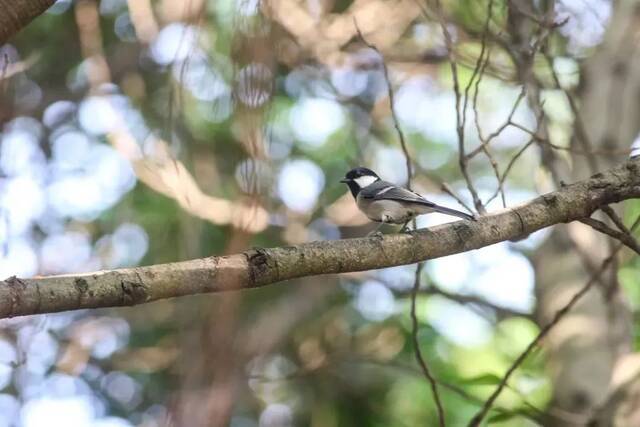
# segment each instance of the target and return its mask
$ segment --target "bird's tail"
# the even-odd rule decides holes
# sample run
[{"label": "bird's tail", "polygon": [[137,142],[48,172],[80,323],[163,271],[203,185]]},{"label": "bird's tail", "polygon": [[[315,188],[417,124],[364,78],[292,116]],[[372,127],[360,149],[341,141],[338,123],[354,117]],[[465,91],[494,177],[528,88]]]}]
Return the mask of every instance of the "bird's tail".
[{"label": "bird's tail", "polygon": [[466,213],[453,209],[433,204],[435,205],[431,208],[436,212],[458,217],[464,219],[472,221],[476,221],[475,217]]}]

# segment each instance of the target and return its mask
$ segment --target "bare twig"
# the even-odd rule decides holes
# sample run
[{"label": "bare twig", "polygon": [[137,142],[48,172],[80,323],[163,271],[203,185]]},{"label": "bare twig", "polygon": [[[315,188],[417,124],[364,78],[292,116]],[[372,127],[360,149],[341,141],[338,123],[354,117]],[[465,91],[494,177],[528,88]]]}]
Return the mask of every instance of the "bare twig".
[{"label": "bare twig", "polygon": [[622,232],[627,234],[633,238],[631,231],[627,228],[622,220],[612,207],[606,205],[601,207],[600,211],[601,210],[607,215],[618,228]]},{"label": "bare twig", "polygon": [[564,25],[568,22],[569,18],[568,16],[564,19],[558,22],[555,22],[553,14],[550,14],[546,16],[536,16],[533,12],[525,10],[520,4],[516,2],[510,1],[510,5],[516,9],[518,13],[525,17],[529,19],[543,28],[550,29],[554,29],[560,27]]},{"label": "bare twig", "polygon": [[466,108],[468,104],[469,96],[469,89],[473,86],[475,78],[477,77],[473,102],[474,106],[476,105],[478,89],[484,73],[484,70],[489,62],[490,50],[487,45],[487,39],[489,31],[489,27],[492,16],[493,0],[489,0],[488,8],[481,41],[481,51],[479,55],[471,77],[464,91],[463,123],[463,127],[466,120]]},{"label": "bare twig", "polygon": [[390,110],[395,129],[397,133],[406,162],[407,176],[407,185],[410,189],[413,173],[411,160],[404,135],[399,124],[399,121],[395,111],[394,93],[387,66],[383,55],[377,47],[367,41],[359,29],[356,18],[354,17],[354,23],[358,36],[365,45],[376,52],[380,57],[383,74],[387,87],[387,92],[390,106]]},{"label": "bare twig", "polygon": [[497,196],[502,189],[502,192],[504,187],[504,183],[507,177],[515,163],[524,152],[535,142],[535,138],[531,138],[524,146],[520,148],[512,158],[505,169],[504,173],[499,177],[498,187],[495,191],[493,195],[487,200],[487,204],[497,197]]},{"label": "bare twig", "polygon": [[470,206],[462,200],[446,182],[441,182],[440,187],[442,191],[449,195],[453,198],[463,207],[469,212],[473,214],[473,211]]},{"label": "bare twig", "polygon": [[588,149],[588,150],[562,146],[557,144],[553,143],[545,137],[537,132],[530,129],[516,122],[512,121],[508,124],[530,135],[535,138],[537,142],[541,143],[548,146],[553,149],[560,151],[564,151],[579,155],[589,156],[593,155],[600,156],[612,156],[629,157],[632,150],[630,149]]},{"label": "bare twig", "polygon": [[[425,288],[420,288],[418,293],[422,295],[434,295],[441,296],[447,299],[463,305],[469,305],[476,306],[494,311],[499,319],[514,317],[521,317],[530,318],[531,314],[526,312],[500,306],[492,303],[483,298],[476,295],[472,295],[449,292],[436,286],[429,286]],[[395,292],[400,297],[413,294],[413,290],[404,292]]]},{"label": "bare twig", "polygon": [[[478,427],[505,386],[511,376],[538,344],[580,300],[592,287],[603,273],[614,260],[616,255],[624,244],[620,243],[612,250],[612,252],[602,263],[600,267],[591,277],[587,282],[561,309],[556,312],[551,321],[544,326],[535,338],[511,365],[494,391],[487,400],[481,409],[472,419],[469,424],[469,427]],[[638,216],[630,230],[635,230],[640,223],[640,216]]]},{"label": "bare twig", "polygon": [[[500,179],[500,173],[498,168],[498,164],[488,146],[483,139],[479,119],[479,112],[477,106],[478,97],[480,84],[487,65],[489,63],[491,50],[487,48],[487,53],[484,62],[479,62],[477,67],[480,67],[479,76],[475,85],[472,107],[474,112],[474,120],[478,136],[481,142],[480,147],[488,159],[497,181]],[[482,61],[482,55],[484,51],[484,45],[486,42],[486,35],[488,28],[485,28],[485,32],[483,35],[483,46],[479,60]],[[506,207],[506,200],[504,191],[501,191],[503,207]],[[467,92],[465,92],[465,105],[468,98]],[[491,15],[489,13],[487,20],[487,27],[488,27],[489,18]],[[470,160],[468,154],[466,157],[466,161]],[[466,106],[465,108],[465,116],[466,114]],[[491,10],[491,3],[489,8]]]},{"label": "bare twig", "polygon": [[[497,162],[488,147],[484,142],[479,121],[479,114],[477,106],[480,84],[490,60],[491,49],[488,45],[489,28],[492,16],[493,4],[493,0],[490,0],[487,9],[487,14],[481,39],[481,50],[475,65],[472,76],[467,85],[464,92],[463,121],[463,128],[466,124],[467,105],[469,98],[469,89],[473,86],[476,76],[472,105],[474,113],[474,120],[478,135],[481,141],[480,147],[482,152],[484,152],[494,173],[496,180],[500,180],[500,175]],[[506,200],[504,191],[501,192],[503,205],[506,208]],[[470,158],[467,154],[465,158],[466,163]]]},{"label": "bare twig", "polygon": [[[516,389],[508,386],[507,387],[519,396],[525,406],[529,408],[531,412],[520,409],[508,409],[503,407],[497,406],[493,408],[494,411],[503,414],[510,414],[517,415],[521,417],[529,419],[537,424],[543,424],[544,420],[550,417],[562,419],[556,415],[553,409],[547,414],[526,400],[524,395]],[[464,388],[440,379],[436,379],[437,383],[442,388],[454,393],[468,401],[479,406],[483,404],[484,400],[469,393]],[[391,362],[382,362],[372,359],[366,359],[364,360],[358,359],[357,362],[362,363],[366,363],[387,368],[393,368],[401,370],[410,375],[413,375],[417,372],[415,367],[396,361]]]},{"label": "bare twig", "polygon": [[[485,138],[482,136],[482,132],[478,122],[476,123],[476,127],[481,140],[481,144],[466,155],[467,159],[470,159],[476,156],[508,127],[511,126],[517,127],[513,121],[513,117],[518,107],[526,94],[526,89],[523,85],[522,88],[516,100],[513,105],[508,117],[506,121],[492,133]],[[477,113],[476,118],[477,120]]]},{"label": "bare twig", "polygon": [[437,409],[440,427],[445,427],[445,419],[444,410],[439,395],[437,387],[437,382],[430,370],[422,354],[418,337],[418,322],[416,312],[416,301],[417,295],[420,285],[420,275],[424,264],[422,263],[418,265],[416,270],[411,302],[412,338],[414,350],[416,358],[425,377],[427,378],[432,390],[434,400]]},{"label": "bare twig", "polygon": [[453,198],[465,209],[470,213],[473,214],[474,212],[470,206],[462,199],[448,183],[444,181],[437,175],[421,166],[420,164],[415,164],[414,166],[417,173],[424,176],[438,186],[441,191],[449,195]]},{"label": "bare twig", "polygon": [[[510,57],[515,67],[515,74],[520,83],[526,87],[528,105],[536,116],[542,116],[541,93],[542,89],[534,74],[534,61],[535,55],[550,33],[551,28],[539,26],[537,37],[532,44],[532,35],[529,30],[529,26],[522,23],[527,19],[517,8],[514,1],[510,1],[506,3],[508,8],[507,21],[507,28],[509,36],[509,42],[504,45],[505,50]],[[542,138],[536,140],[541,150],[541,163],[549,171],[554,184],[559,188],[561,181],[565,178],[559,167],[559,159],[549,147],[540,142],[548,138],[548,126],[545,121],[539,125]],[[549,10],[554,9],[545,3],[544,7]]]},{"label": "bare twig", "polygon": [[[411,296],[412,335],[414,344],[415,357],[431,387],[435,404],[437,408],[439,423],[441,427],[445,427],[445,417],[435,378],[432,376],[427,363],[420,350],[418,338],[418,323],[415,315],[416,295],[416,291],[420,286],[420,274],[424,265],[421,263],[417,265],[415,278],[414,291]],[[380,57],[385,81],[387,86],[387,91],[392,119],[400,142],[405,159],[407,176],[407,186],[410,190],[413,176],[412,162],[400,124],[394,108],[394,93],[392,84],[389,77],[388,69],[383,56],[376,46],[366,41],[357,24],[354,16],[354,24],[359,37],[365,45],[377,52]],[[415,218],[412,225],[416,229]]]},{"label": "bare twig", "polygon": [[[504,184],[509,174],[515,163],[524,152],[536,141],[536,137],[531,137],[529,141],[522,146],[511,159],[508,164],[503,174],[499,177],[498,182],[498,186],[494,194],[486,201],[489,203],[496,198],[499,193],[502,194],[503,200],[503,206],[504,204]],[[544,119],[544,110],[540,109],[537,117],[536,118],[537,125],[536,130],[534,133],[537,134],[542,123]],[[521,94],[522,97],[525,93],[523,90]]]},{"label": "bare twig", "polygon": [[593,145],[590,140],[582,119],[581,114],[575,100],[569,91],[561,86],[559,77],[553,66],[553,59],[546,49],[543,49],[543,54],[545,58],[556,88],[564,93],[574,116],[574,124],[578,138],[586,155],[588,163],[591,173],[595,173],[599,168],[597,159],[593,153]]},{"label": "bare twig", "polygon": [[486,210],[479,196],[468,170],[468,164],[465,152],[465,132],[464,128],[466,117],[465,111],[466,101],[463,105],[463,98],[460,86],[457,65],[454,55],[453,41],[444,17],[440,0],[435,0],[435,11],[442,30],[452,73],[454,94],[455,94],[456,118],[456,130],[458,138],[458,161],[460,169],[473,200],[475,208],[480,214],[484,214]]},{"label": "bare twig", "polygon": [[615,239],[635,252],[640,256],[640,246],[630,233],[627,233],[616,230],[613,229],[603,222],[593,218],[584,218],[579,221],[581,222],[604,234],[605,234]]}]

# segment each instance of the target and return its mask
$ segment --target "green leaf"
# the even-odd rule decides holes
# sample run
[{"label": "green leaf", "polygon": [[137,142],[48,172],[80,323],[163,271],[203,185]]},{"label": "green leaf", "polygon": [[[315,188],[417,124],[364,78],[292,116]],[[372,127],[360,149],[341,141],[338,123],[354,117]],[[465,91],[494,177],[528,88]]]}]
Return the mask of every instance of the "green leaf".
[{"label": "green leaf", "polygon": [[502,380],[502,378],[494,374],[483,374],[478,376],[465,379],[462,380],[463,384],[468,385],[499,385]]},{"label": "green leaf", "polygon": [[514,418],[522,416],[519,413],[515,412],[502,412],[492,416],[487,419],[487,423],[489,424],[508,421]]}]

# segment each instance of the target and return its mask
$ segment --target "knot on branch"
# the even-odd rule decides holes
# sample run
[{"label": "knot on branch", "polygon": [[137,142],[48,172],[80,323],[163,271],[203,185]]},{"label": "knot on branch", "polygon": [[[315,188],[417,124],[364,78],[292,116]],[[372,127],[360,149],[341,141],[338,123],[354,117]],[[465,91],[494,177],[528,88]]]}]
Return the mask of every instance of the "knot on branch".
[{"label": "knot on branch", "polygon": [[135,282],[124,279],[120,281],[121,291],[121,297],[123,305],[135,305],[146,301],[149,299],[148,292],[146,285],[140,279],[140,282]]},{"label": "knot on branch", "polygon": [[23,293],[26,288],[26,284],[20,279],[15,276],[12,276],[4,280],[4,281],[8,286],[10,293],[11,300],[9,312],[8,317],[12,317],[15,312],[15,310],[21,303]]},{"label": "knot on branch", "polygon": [[592,176],[589,184],[589,188],[592,190],[598,190],[606,188],[611,186],[612,184],[611,180],[606,178],[603,173],[597,173]]},{"label": "knot on branch", "polygon": [[545,204],[546,208],[555,213],[564,211],[564,213],[558,214],[563,218],[558,222],[567,223],[573,221],[568,211],[562,207],[557,195],[553,193],[549,194],[542,195],[542,198]]},{"label": "knot on branch", "polygon": [[[519,224],[520,232],[517,236],[511,239],[508,240],[512,242],[517,242],[526,239],[530,234],[531,233],[527,233],[526,228],[525,222],[521,214],[517,210],[513,210],[512,212],[515,216]],[[493,226],[495,227],[494,231],[496,234],[499,230],[497,226]]]},{"label": "knot on branch", "polygon": [[459,240],[465,249],[467,243],[471,238],[474,234],[471,227],[466,223],[464,222],[454,223],[453,227]]},{"label": "knot on branch", "polygon": [[81,306],[82,301],[89,288],[89,285],[86,279],[79,277],[75,279],[74,278],[73,284],[75,289],[76,289],[78,297],[77,298],[77,306]]},{"label": "knot on branch", "polygon": [[550,208],[554,208],[556,207],[558,203],[557,196],[554,194],[547,194],[543,196],[543,200],[544,200],[546,205]]},{"label": "knot on branch", "polygon": [[277,263],[268,253],[265,249],[259,248],[254,248],[244,253],[248,261],[249,271],[249,278],[250,282],[248,286],[252,287],[259,286],[262,281],[263,281],[271,274],[275,271],[277,276]]},{"label": "knot on branch", "polygon": [[83,278],[76,278],[74,281],[74,285],[75,287],[81,295],[87,292],[89,286],[87,280]]}]

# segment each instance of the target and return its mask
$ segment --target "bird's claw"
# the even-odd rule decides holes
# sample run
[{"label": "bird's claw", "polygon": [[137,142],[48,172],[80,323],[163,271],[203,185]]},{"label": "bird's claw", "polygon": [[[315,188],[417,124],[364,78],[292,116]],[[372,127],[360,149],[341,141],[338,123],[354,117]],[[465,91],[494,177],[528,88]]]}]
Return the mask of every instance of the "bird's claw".
[{"label": "bird's claw", "polygon": [[383,234],[381,232],[376,230],[377,231],[373,231],[367,234],[367,237],[374,237],[379,239],[383,237]]},{"label": "bird's claw", "polygon": [[404,234],[411,232],[410,221],[408,221],[404,223],[402,227],[399,231],[399,233],[406,233]]}]

